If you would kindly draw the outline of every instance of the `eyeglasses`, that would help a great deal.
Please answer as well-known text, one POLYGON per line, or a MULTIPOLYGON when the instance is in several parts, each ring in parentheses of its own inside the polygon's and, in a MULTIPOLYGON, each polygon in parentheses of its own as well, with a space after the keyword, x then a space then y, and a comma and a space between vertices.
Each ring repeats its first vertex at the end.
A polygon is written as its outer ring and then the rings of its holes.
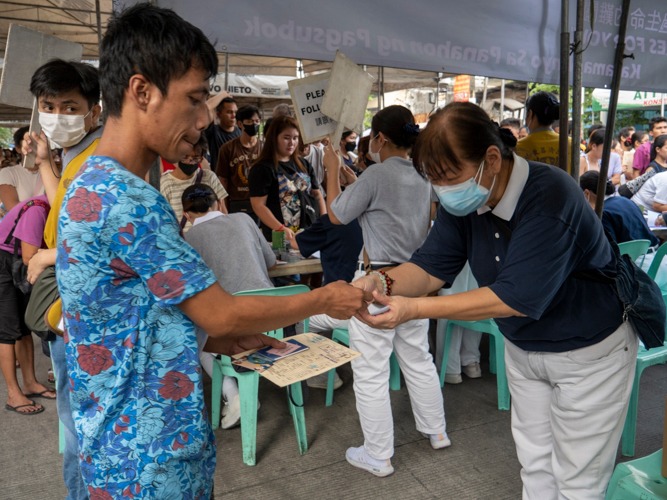
POLYGON ((203 161, 203 157, 201 156, 197 156, 199 157, 186 157, 181 160, 182 163, 189 164, 198 164, 202 162, 203 161))

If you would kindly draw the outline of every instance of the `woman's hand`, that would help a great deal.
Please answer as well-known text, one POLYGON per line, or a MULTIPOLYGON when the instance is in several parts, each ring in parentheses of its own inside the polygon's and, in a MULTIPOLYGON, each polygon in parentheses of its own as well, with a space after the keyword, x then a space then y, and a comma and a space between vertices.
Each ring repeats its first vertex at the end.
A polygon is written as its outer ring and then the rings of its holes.
POLYGON ((334 150, 331 146, 325 146, 324 150, 323 163, 328 175, 334 178, 338 177, 338 172, 340 168, 341 163, 341 159, 338 152, 334 150))
POLYGON ((417 308, 415 303, 416 299, 397 296, 386 296, 376 291, 372 292, 376 303, 382 306, 389 306, 390 310, 384 313, 372 317, 367 310, 362 310, 355 315, 356 318, 369 326, 379 329, 392 329, 399 325, 411 320, 417 318, 417 308))
POLYGON ((283 229, 283 230, 285 234, 285 240, 290 242, 294 239, 295 235, 295 234, 291 229, 286 226, 283 229))
POLYGON ((350 185, 356 181, 357 177, 353 170, 347 165, 342 165, 340 173, 343 186, 346 186, 350 185))

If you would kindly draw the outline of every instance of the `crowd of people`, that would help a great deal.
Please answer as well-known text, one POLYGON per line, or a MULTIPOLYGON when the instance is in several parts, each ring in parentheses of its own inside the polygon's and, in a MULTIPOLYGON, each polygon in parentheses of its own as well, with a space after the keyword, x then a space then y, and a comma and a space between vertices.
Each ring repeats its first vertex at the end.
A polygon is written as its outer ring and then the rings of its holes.
MULTIPOLYGON (((393 473, 394 438, 389 389, 389 357, 395 353, 407 386, 417 429, 436 450, 449 447, 442 390, 428 340, 429 319, 470 321, 494 318, 506 339, 507 376, 512 398, 512 425, 526 498, 602 498, 611 475, 633 381, 638 334, 623 315, 623 306, 610 283, 577 278, 581 270, 617 271, 614 244, 643 238, 658 246, 643 211, 667 212, 667 118, 656 116, 648 122, 648 132, 623 127, 613 142, 605 193, 596 192, 606 133, 602 124, 590 127, 580 159, 580 186, 558 167, 560 105, 554 93, 536 92, 528 99, 525 124, 512 117, 496 125, 481 107, 454 102, 435 112, 423 131, 408 108, 392 105, 377 112, 365 137, 347 130, 336 145, 327 141, 305 144, 289 106, 281 103, 262 127, 262 112, 253 105, 240 106, 226 92, 209 99, 209 78, 217 73, 217 54, 204 34, 169 10, 139 4, 111 20, 101 45, 99 71, 86 63, 54 59, 35 71, 29 87, 39 106, 40 135, 19 128, 15 135, 17 156, 6 150, 0 176, 0 199, 7 214, 0 220, 1 291, 4 319, 0 332, 0 366, 8 391, 6 409, 27 417, 45 411, 36 398, 55 399, 65 433, 63 476, 70 498, 156 498, 209 498, 216 461, 215 441, 204 403, 202 371, 212 374, 214 354, 231 355, 263 345, 285 346, 261 332, 294 325, 309 317, 311 331, 326 334, 336 328, 348 328, 351 348, 363 354, 352 362, 356 405, 365 442, 346 451, 349 464, 380 477, 393 473), (293 284, 299 277, 269 278, 278 261, 273 242, 279 234, 305 258, 320 252, 324 276, 308 278, 312 292, 290 297, 234 296, 236 292, 293 284), (34 369, 34 331, 54 364, 55 389, 39 382, 34 369), (149 168, 160 159, 160 191, 148 185, 149 168), (598 195, 606 198, 601 222, 593 211, 598 195), (373 301, 390 309, 374 317, 367 310, 373 301), (35 168, 23 168, 20 159, 34 154, 35 168)), ((455 327, 444 381, 450 385, 481 376, 478 332, 455 327)), ((223 378, 221 427, 228 430, 241 422, 239 390, 234 377, 223 378)), ((326 388, 326 376, 308 380, 311 388, 326 388)), ((344 383, 336 373, 334 389, 344 383)))

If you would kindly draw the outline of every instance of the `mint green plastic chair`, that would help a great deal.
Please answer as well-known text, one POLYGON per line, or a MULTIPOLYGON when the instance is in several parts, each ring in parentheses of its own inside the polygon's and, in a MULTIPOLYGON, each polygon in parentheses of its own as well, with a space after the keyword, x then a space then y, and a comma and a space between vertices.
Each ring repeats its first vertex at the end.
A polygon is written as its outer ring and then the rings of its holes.
POLYGON ((445 382, 446 368, 450 346, 453 327, 456 325, 475 331, 489 334, 491 336, 490 347, 490 372, 497 375, 498 408, 501 410, 510 410, 510 394, 507 379, 504 356, 504 338, 493 319, 488 320, 472 321, 468 322, 462 321, 448 320, 445 337, 445 343, 443 351, 440 373, 440 384, 442 388, 445 382))
MULTIPOLYGON (((214 361, 212 383, 212 429, 217 429, 220 423, 221 393, 223 375, 236 378, 238 383, 241 409, 241 423, 243 454, 244 463, 251 466, 256 464, 257 407, 259 379, 260 375, 256 372, 250 372, 238 373, 233 369, 230 357, 223 355, 218 355, 214 361)), ((301 383, 296 383, 288 387, 288 406, 294 422, 300 455, 306 454, 308 448, 301 383)), ((309 292, 309 288, 304 285, 291 286, 239 292, 234 295, 253 295, 286 296, 309 292)), ((269 336, 279 339, 283 339, 283 328, 264 333, 269 336)), ((304 324, 304 331, 308 331, 309 319, 305 319, 304 324)))
MULTIPOLYGON (((65 444, 65 437, 64 426, 61 420, 59 419, 58 418, 59 426, 59 454, 64 454, 65 444)), ((54 379, 56 382, 56 388, 57 386, 57 379, 55 379, 55 368, 53 367, 53 363, 52 361, 52 366, 54 374, 54 379)), ((51 348, 51 342, 49 342, 49 348, 51 348)))
MULTIPOLYGON (((622 456, 634 456, 635 446, 637 414, 638 410, 638 394, 641 375, 645 368, 659 364, 665 364, 667 361, 667 346, 658 347, 647 350, 640 342, 636 364, 635 377, 629 403, 628 413, 626 418, 622 435, 622 456)), ((647 273, 654 280, 664 256, 667 252, 667 244, 663 244, 658 250, 647 273)), ((667 306, 667 290, 662 290, 663 300, 667 306)))
POLYGON ((641 256, 645 255, 650 245, 650 241, 643 239, 641 240, 636 240, 620 243, 618 245, 621 255, 629 255, 634 262, 641 256))
POLYGON ((648 456, 624 463, 618 463, 612 477, 604 500, 663 500, 667 498, 667 479, 661 475, 662 455, 662 449, 648 456))
MULTIPOLYGON (((400 369, 396 355, 392 352, 390 359, 390 390, 400 390, 401 386, 400 379, 400 369)), ((349 333, 348 329, 338 328, 332 332, 332 341, 349 346, 349 333)), ((334 384, 334 378, 335 370, 333 369, 328 372, 328 377, 326 397, 326 406, 331 406, 333 402, 334 384)))

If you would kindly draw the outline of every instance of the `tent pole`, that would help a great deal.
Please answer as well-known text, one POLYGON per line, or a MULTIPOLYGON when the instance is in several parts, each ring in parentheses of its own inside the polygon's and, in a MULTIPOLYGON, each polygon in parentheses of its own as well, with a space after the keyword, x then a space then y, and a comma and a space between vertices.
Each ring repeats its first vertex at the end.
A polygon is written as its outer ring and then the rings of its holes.
POLYGON ((598 194, 595 209, 598 217, 602 218, 605 191, 611 151, 611 144, 613 139, 615 122, 623 64, 625 56, 625 42, 627 26, 627 22, 630 8, 630 0, 623 0, 618 39, 615 56, 610 98, 609 102, 602 159, 597 190, 598 194))
POLYGON ((224 84, 225 86, 223 90, 228 91, 229 87, 228 83, 229 79, 229 53, 225 53, 225 72, 224 84))
POLYGON ((661 103, 660 112, 660 116, 664 116, 665 114, 665 98, 666 94, 662 92, 661 97, 661 103))
POLYGON ((98 49, 98 56, 99 54, 99 48, 101 44, 102 35, 101 32, 101 19, 100 4, 100 0, 95 0, 96 20, 97 27, 98 49))
POLYGON ((574 36, 573 80, 572 99, 572 136, 571 152, 570 156, 571 160, 571 175, 578 184, 579 180, 580 158, 579 154, 580 146, 582 111, 582 90, 583 34, 584 0, 577 0, 576 23, 576 28, 574 36))
POLYGON ((486 108, 485 107, 487 99, 488 83, 488 77, 485 77, 484 82, 483 92, 482 101, 482 108, 486 108))
POLYGON ((561 0, 561 30, 560 53, 560 115, 559 124, 561 133, 559 135, 559 164, 560 168, 567 172, 568 170, 568 150, 569 148, 567 131, 569 103, 569 57, 570 43, 569 20, 569 0, 561 0))
POLYGON ((380 66, 378 69, 378 82, 379 100, 378 104, 380 109, 384 109, 384 67, 380 66))
POLYGON ((500 123, 503 119, 505 103, 505 79, 501 79, 501 93, 500 110, 499 121, 500 123))

